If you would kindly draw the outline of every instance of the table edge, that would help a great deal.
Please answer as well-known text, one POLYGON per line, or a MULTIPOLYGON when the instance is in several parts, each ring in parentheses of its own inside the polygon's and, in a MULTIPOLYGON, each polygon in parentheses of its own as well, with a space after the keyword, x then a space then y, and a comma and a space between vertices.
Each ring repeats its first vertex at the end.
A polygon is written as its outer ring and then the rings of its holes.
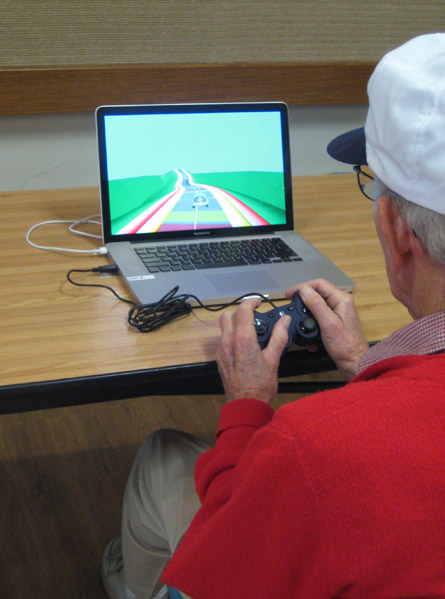
MULTIPOLYGON (((192 395, 223 394, 224 392, 215 361, 131 371, 127 371, 61 379, 30 382, 0 386, 0 414, 14 413, 56 408, 147 396, 170 395, 192 395)), ((335 370, 335 365, 324 350, 313 353, 306 351, 291 351, 283 355, 279 370, 279 378, 335 370)), ((284 387, 289 393, 289 383, 284 387)))

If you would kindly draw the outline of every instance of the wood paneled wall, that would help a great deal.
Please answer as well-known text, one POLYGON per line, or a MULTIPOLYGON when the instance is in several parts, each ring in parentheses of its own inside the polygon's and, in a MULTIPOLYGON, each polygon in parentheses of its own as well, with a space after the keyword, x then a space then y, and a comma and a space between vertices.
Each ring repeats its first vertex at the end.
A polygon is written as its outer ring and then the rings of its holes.
POLYGON ((142 2, 123 0, 54 1, 50 0, 3 0, 0 27, 0 114, 89 111, 104 103, 139 103, 283 100, 292 105, 366 103, 366 83, 374 65, 385 52, 418 34, 445 29, 445 3, 441 0, 427 0, 419 11, 419 0, 279 0, 149 0, 142 2))

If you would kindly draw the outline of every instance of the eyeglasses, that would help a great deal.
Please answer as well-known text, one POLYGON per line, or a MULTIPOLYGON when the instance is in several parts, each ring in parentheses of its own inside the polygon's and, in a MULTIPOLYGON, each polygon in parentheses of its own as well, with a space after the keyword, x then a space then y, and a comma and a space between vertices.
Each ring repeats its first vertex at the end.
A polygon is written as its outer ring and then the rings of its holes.
MULTIPOLYGON (((353 170, 357 173, 357 182, 360 189, 363 194, 368 200, 374 201, 374 177, 370 173, 363 169, 362 165, 353 166, 353 170)), ((366 166, 363 168, 367 168, 366 166)))

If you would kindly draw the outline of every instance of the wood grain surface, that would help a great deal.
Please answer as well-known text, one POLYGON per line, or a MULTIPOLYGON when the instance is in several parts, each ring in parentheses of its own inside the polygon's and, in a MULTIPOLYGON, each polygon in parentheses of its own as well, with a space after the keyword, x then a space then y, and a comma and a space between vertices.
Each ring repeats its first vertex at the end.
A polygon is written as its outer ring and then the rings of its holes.
MULTIPOLYGON (((106 258, 35 250, 24 241, 28 228, 42 220, 79 219, 99 211, 99 197, 97 188, 0 193, 3 216, 0 228, 0 247, 1 255, 0 284, 2 291, 0 302, 2 337, 0 352, 0 384, 4 385, 121 372, 212 361, 219 341, 218 315, 201 309, 153 333, 143 334, 128 328, 126 322, 128 305, 120 302, 106 289, 73 287, 65 278, 70 268, 87 269, 108 263, 106 258)), ((354 294, 367 337, 371 341, 381 339, 397 328, 410 321, 407 311, 392 298, 386 278, 383 259, 373 225, 373 204, 365 199, 356 187, 354 175, 316 176, 294 178, 295 228, 356 282, 354 294)), ((97 246, 96 240, 76 237, 67 233, 67 224, 45 226, 34 232, 32 239, 38 244, 89 249, 97 246)), ((126 288, 118 276, 77 274, 78 281, 109 284, 120 294, 129 298, 126 288)))
POLYGON ((375 63, 288 63, 282 64, 260 63, 165 65, 144 64, 38 67, 0 67, 0 114, 60 113, 65 112, 93 112, 98 106, 108 104, 126 104, 206 102, 283 101, 290 105, 356 104, 367 102, 366 85, 375 63))

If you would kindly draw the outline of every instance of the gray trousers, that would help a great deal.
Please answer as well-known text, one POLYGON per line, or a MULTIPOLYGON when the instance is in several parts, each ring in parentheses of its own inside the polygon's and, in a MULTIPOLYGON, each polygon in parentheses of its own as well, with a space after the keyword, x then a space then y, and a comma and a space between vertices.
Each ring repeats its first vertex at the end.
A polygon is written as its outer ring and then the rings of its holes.
POLYGON ((128 480, 123 503, 122 542, 125 578, 128 586, 138 599, 150 599, 161 589, 160 575, 182 538, 200 506, 194 483, 194 470, 197 459, 201 453, 209 448, 206 444, 189 434, 169 429, 163 429, 150 434, 144 441, 136 457, 128 480))

